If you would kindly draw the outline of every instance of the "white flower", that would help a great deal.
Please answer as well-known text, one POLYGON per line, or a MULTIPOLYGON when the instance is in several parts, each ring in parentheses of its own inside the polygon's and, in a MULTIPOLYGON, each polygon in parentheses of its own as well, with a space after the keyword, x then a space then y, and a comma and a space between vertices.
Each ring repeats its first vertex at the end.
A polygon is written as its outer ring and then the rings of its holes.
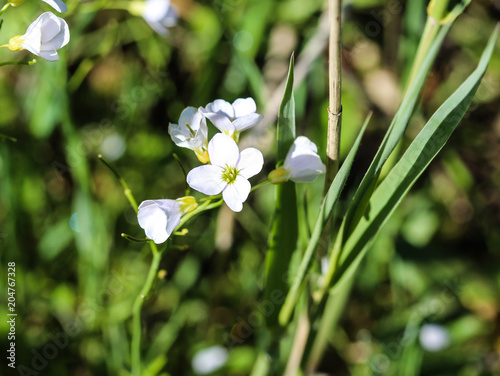
POLYGON ((217 133, 208 144, 208 152, 210 159, 211 165, 206 165, 195 168, 188 173, 187 178, 188 184, 194 189, 207 195, 215 195, 221 192, 224 200, 230 209, 236 212, 241 211, 243 202, 245 202, 251 190, 251 185, 247 179, 259 173, 263 166, 263 157, 261 152, 254 148, 247 148, 240 153, 236 142, 230 137, 221 133, 217 133))
POLYGON ((176 200, 165 199, 155 200, 147 200, 142 202, 139 206, 137 215, 140 227, 145 230, 146 236, 158 244, 164 243, 179 224, 182 216, 188 212, 193 211, 198 206, 195 199, 191 196, 187 196, 176 200))
POLYGON ((25 49, 36 55, 41 57, 49 61, 55 61, 59 59, 57 51, 68 43, 70 39, 70 32, 67 24, 63 19, 56 16, 50 12, 45 12, 38 17, 28 28, 25 34, 11 38, 8 45, 9 49, 16 51, 25 49))
POLYGON ((48 4, 52 7, 59 12, 65 12, 68 10, 66 5, 60 0, 41 0, 48 4))
POLYGON ((203 163, 208 163, 209 160, 207 151, 208 141, 208 130, 205 117, 198 110, 193 107, 187 107, 181 114, 179 120, 179 124, 170 124, 168 130, 169 134, 176 145, 193 150, 196 154, 199 160, 203 163))
POLYGON ((320 174, 325 173, 326 168, 318 154, 316 145, 304 136, 298 136, 295 140, 287 155, 283 166, 273 171, 269 174, 269 180, 274 184, 278 184, 290 180, 297 182, 311 182, 320 174))
POLYGON ((204 108, 200 109, 205 116, 222 132, 232 137, 237 141, 240 132, 256 125, 262 120, 263 116, 256 113, 256 106, 255 101, 251 98, 241 99, 234 100, 233 104, 220 99, 210 103, 204 108))
POLYGON ((449 346, 450 342, 450 337, 449 333, 447 329, 440 325, 434 324, 426 324, 422 326, 420 332, 419 339, 422 346, 425 350, 433 352, 435 351, 439 351, 449 346))
POLYGON ((174 9, 170 5, 170 0, 146 0, 146 4, 142 14, 142 16, 150 26, 154 30, 161 35, 165 36, 168 35, 168 28, 176 25, 177 21, 177 15, 174 9))
POLYGON ((213 347, 206 348, 199 351, 195 354, 192 360, 192 367, 195 372, 200 375, 206 375, 210 374, 214 372, 220 368, 227 362, 228 358, 228 353, 227 349, 221 346, 211 346, 213 347))

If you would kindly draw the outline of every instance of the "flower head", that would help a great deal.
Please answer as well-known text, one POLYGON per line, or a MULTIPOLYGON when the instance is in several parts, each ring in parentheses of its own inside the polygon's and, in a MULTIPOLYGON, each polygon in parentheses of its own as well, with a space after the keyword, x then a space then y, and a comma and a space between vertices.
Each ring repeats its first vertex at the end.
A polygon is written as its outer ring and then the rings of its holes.
POLYGON ((262 120, 263 116, 256 113, 256 106, 255 102, 252 98, 240 99, 235 100, 231 105, 230 103, 220 99, 210 103, 204 108, 200 109, 205 116, 222 132, 232 137, 237 141, 240 132, 256 125, 262 120))
POLYGON ((181 217, 185 214, 194 210, 197 206, 196 200, 192 196, 187 196, 176 200, 165 199, 155 200, 148 200, 144 201, 140 204, 137 216, 140 227, 144 229, 147 237, 151 239, 157 244, 165 242, 174 230, 180 223, 181 217))
POLYGON ((170 5, 170 0, 146 0, 146 4, 142 14, 142 16, 150 26, 154 30, 161 35, 165 36, 168 35, 168 28, 176 25, 177 21, 177 15, 174 9, 170 5))
POLYGON ((222 196, 225 202, 231 210, 238 212, 242 210, 242 205, 246 200, 251 190, 251 186, 248 179, 260 172, 263 166, 263 157, 261 152, 254 148, 247 148, 240 153, 236 142, 230 137, 224 134, 219 133, 214 136, 208 145, 208 152, 211 164, 194 168, 187 174, 187 183, 194 189, 202 193, 209 195, 215 195, 222 192, 222 196))
POLYGON ((56 16, 50 12, 45 12, 38 17, 28 28, 25 34, 11 38, 9 42, 9 49, 16 51, 21 50, 28 50, 32 53, 49 61, 57 61, 59 58, 57 51, 68 43, 70 39, 70 32, 67 24, 63 19, 56 16))
POLYGON ((208 163, 209 159, 207 150, 208 142, 208 130, 206 120, 201 113, 193 107, 187 107, 181 114, 179 120, 179 124, 169 124, 168 132, 176 145, 193 150, 202 163, 208 163))
POLYGON ((269 175, 269 180, 274 184, 278 184, 290 180, 297 182, 311 182, 320 174, 325 173, 326 169, 318 154, 316 145, 303 135, 296 138, 287 155, 283 166, 272 171, 269 175))

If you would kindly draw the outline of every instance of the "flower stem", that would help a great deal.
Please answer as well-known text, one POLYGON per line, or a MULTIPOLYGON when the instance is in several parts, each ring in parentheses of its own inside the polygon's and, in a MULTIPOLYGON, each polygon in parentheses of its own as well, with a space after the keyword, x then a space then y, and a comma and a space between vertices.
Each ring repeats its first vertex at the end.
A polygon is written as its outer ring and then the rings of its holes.
POLYGON ((120 176, 118 172, 106 161, 103 158, 101 154, 99 154, 98 157, 101 162, 117 177, 121 184, 124 190, 124 193, 130 204, 136 212, 137 214, 138 210, 138 206, 136 201, 132 193, 124 179, 120 176))
POLYGON ((153 250, 153 244, 157 252, 153 251, 153 259, 149 269, 145 284, 136 298, 133 305, 133 321, 132 334, 131 357, 132 376, 141 376, 141 356, 140 352, 141 348, 141 334, 142 330, 141 325, 141 312, 144 301, 146 297, 150 292, 157 275, 159 266, 164 250, 160 252, 157 249, 156 245, 152 242, 150 242, 151 247, 153 250))
MULTIPOLYGON (((28 65, 30 66, 35 64, 36 63, 36 59, 32 59, 34 60, 26 61, 10 61, 0 62, 0 66, 13 65, 28 65)), ((8 45, 1 45, 0 48, 3 47, 8 47, 8 45)))
POLYGON ((11 4, 9 1, 8 3, 3 6, 1 10, 0 8, 0 15, 1 15, 8 9, 11 4))
POLYGON ((6 140, 12 141, 13 142, 17 142, 17 139, 6 135, 0 134, 0 139, 1 141, 6 140))
POLYGON ((252 187, 251 190, 252 191, 256 190, 260 188, 269 184, 270 182, 270 180, 266 180, 252 187))
POLYGON ((341 58, 342 54, 341 35, 341 26, 342 4, 342 0, 329 0, 328 10, 330 21, 329 52, 329 97, 328 120, 327 147, 327 166, 325 178, 325 192, 327 191, 338 169, 339 163, 339 154, 341 126, 341 117, 342 113, 341 106, 341 58))

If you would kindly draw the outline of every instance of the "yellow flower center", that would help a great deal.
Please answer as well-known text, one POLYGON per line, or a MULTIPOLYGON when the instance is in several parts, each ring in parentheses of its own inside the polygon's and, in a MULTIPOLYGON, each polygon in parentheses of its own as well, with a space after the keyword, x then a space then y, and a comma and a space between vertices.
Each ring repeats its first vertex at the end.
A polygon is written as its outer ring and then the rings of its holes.
POLYGON ((21 35, 17 35, 19 36, 12 37, 9 41, 9 43, 8 48, 13 51, 17 51, 24 50, 23 43, 24 45, 25 39, 21 37, 23 36, 21 35))
POLYGON ((235 183, 234 182, 239 174, 239 170, 234 167, 228 166, 226 164, 226 167, 223 172, 222 175, 222 179, 229 184, 235 183))

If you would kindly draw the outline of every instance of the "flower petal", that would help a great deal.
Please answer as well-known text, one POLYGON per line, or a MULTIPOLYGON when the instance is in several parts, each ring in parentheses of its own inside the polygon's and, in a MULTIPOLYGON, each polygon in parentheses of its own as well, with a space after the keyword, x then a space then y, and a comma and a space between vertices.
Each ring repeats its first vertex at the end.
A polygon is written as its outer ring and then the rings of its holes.
POLYGON ((214 125, 214 126, 222 132, 228 135, 232 135, 235 131, 235 127, 231 121, 224 115, 211 112, 210 113, 206 112, 208 113, 204 113, 205 117, 209 119, 214 125))
POLYGON ((189 125, 193 130, 194 131, 198 130, 202 118, 202 114, 194 107, 190 106, 183 110, 179 118, 179 125, 182 126, 186 126, 186 124, 190 124, 189 125))
POLYGON ((158 200, 147 200, 141 203, 138 209, 138 217, 139 225, 145 230, 146 236, 158 244, 165 242, 179 224, 183 213, 181 211, 181 203, 175 200, 165 199, 158 200))
POLYGON ((190 187, 198 191, 207 195, 214 195, 218 194, 223 190, 227 183, 222 180, 222 168, 217 166, 209 165, 203 165, 195 168, 188 173, 187 178, 187 182, 190 187))
POLYGON ((238 99, 233 102, 232 107, 234 110, 234 117, 236 118, 244 116, 256 112, 256 104, 254 100, 250 97, 249 97, 245 99, 242 98, 238 99))
POLYGON ((234 119, 235 115, 233 108, 230 103, 227 102, 221 99, 217 99, 206 106, 204 112, 207 113, 213 113, 226 116, 230 119, 234 119))
POLYGON ((48 4, 60 13, 65 12, 68 10, 66 5, 60 0, 41 0, 48 4))
POLYGON ((138 214, 138 221, 140 226, 145 230, 146 236, 158 244, 165 242, 168 238, 169 234, 167 232, 167 214, 161 209, 158 206, 153 200, 147 200, 140 204, 138 214))
POLYGON ((285 164, 285 169, 290 170, 289 179, 295 182, 308 182, 312 181, 319 175, 325 173, 326 168, 318 155, 303 154, 289 160, 288 164, 285 164))
POLYGON ((222 133, 217 133, 211 140, 208 145, 208 151, 210 159, 211 164, 223 168, 227 166, 236 167, 240 156, 239 150, 237 145, 235 141, 230 137, 222 133))
POLYGON ((241 175, 247 179, 259 173, 262 169, 264 161, 262 153, 258 150, 254 148, 247 148, 240 153, 240 158, 237 167, 241 175))
POLYGON ((251 190, 251 186, 247 179, 240 175, 236 179, 232 184, 228 184, 226 188, 223 190, 222 195, 225 202, 230 209, 235 212, 239 212, 242 210, 243 204, 246 200, 251 190))
POLYGON ((241 131, 245 130, 254 126, 260 122, 264 117, 263 115, 258 115, 260 114, 252 113, 254 114, 249 114, 238 118, 236 119, 232 122, 236 130, 241 131))

